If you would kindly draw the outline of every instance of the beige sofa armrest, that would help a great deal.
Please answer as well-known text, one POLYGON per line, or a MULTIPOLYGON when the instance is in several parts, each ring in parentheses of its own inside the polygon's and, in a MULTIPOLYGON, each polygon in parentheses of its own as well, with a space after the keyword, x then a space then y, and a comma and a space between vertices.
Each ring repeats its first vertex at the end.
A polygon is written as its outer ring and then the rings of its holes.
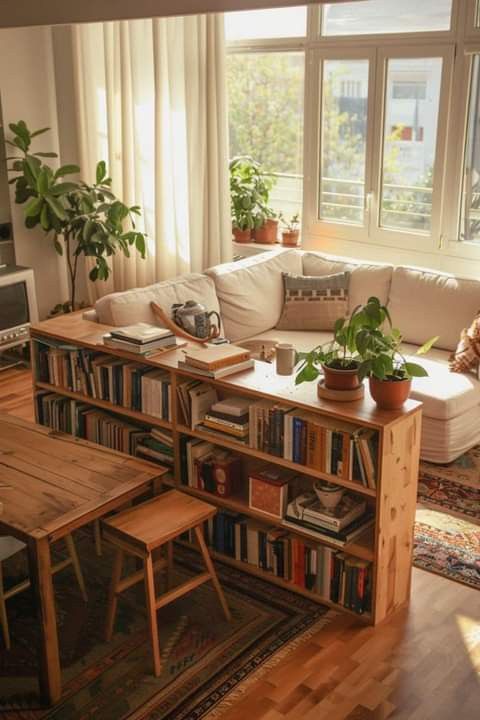
POLYGON ((98 322, 98 317, 95 309, 89 309, 91 310, 87 310, 82 314, 83 319, 88 320, 94 322, 98 322))

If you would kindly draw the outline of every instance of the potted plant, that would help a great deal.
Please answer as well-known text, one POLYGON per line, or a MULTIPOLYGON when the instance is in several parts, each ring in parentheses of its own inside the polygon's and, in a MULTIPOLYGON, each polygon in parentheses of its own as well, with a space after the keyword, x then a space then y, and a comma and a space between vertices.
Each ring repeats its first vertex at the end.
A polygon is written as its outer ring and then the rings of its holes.
POLYGON ((334 390, 355 390, 360 384, 358 372, 360 362, 357 351, 356 342, 356 337, 363 320, 360 308, 356 308, 349 319, 341 318, 336 321, 334 327, 334 335, 332 340, 316 347, 309 352, 297 353, 297 363, 300 362, 295 381, 296 386, 306 381, 315 381, 323 371, 325 387, 334 390))
POLYGON ((262 211, 264 219, 263 222, 254 232, 254 238, 256 243, 267 244, 273 244, 277 243, 279 219, 277 219, 276 212, 267 207, 262 211))
MULTIPOLYGON (((423 377, 429 375, 423 366, 406 359, 401 350, 402 336, 399 330, 392 327, 391 319, 387 308, 375 297, 371 297, 360 313, 363 317, 363 326, 358 331, 356 338, 356 344, 360 359, 358 374, 361 379, 368 377, 369 381, 370 392, 378 407, 384 409, 400 409, 409 396, 413 377, 423 377)), ((429 351, 434 343, 438 340, 437 336, 432 338, 416 351, 415 355, 423 355, 429 351)))
POLYGON ((280 221, 285 229, 282 232, 282 245, 289 247, 295 247, 298 245, 299 237, 300 229, 299 231, 300 218, 298 213, 295 213, 288 222, 281 213, 280 215, 280 221))
POLYGON ((15 203, 25 204, 25 226, 30 229, 40 225, 45 234, 52 237, 56 252, 61 255, 65 254, 70 280, 70 297, 67 303, 62 304, 63 311, 76 310, 76 284, 79 259, 81 255, 93 258, 95 263, 89 275, 91 281, 106 280, 111 272, 106 258, 121 250, 127 258, 133 245, 144 259, 146 251, 145 234, 136 230, 134 216, 141 214, 138 206, 129 207, 115 197, 111 190, 111 180, 108 176, 105 161, 97 163, 95 183, 89 184, 81 181, 65 180, 65 176, 78 173, 81 169, 75 165, 64 165, 54 170, 41 159, 58 157, 55 152, 31 152, 30 147, 35 137, 48 131, 49 127, 31 132, 24 121, 9 124, 14 139, 5 141, 16 150, 16 154, 7 159, 13 163, 8 170, 17 174, 8 182, 15 185, 15 203))
POLYGON ((232 226, 232 232, 237 242, 250 242, 253 231, 263 226, 268 216, 268 198, 272 180, 263 172, 259 163, 248 156, 239 156, 232 159, 229 164, 230 176, 230 191, 232 226))

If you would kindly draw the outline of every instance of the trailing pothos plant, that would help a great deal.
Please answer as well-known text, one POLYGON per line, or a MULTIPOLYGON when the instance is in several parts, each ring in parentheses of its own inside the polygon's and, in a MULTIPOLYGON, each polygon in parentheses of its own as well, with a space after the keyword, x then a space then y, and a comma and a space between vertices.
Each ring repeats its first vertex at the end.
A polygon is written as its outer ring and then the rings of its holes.
MULTIPOLYGON (((401 350, 402 336, 398 328, 393 328, 390 315, 387 308, 375 297, 371 297, 363 308, 358 312, 362 319, 361 325, 356 335, 355 342, 360 361, 358 375, 361 380, 369 376, 381 381, 393 381, 410 380, 414 377, 424 377, 429 374, 421 365, 406 359, 401 350)), ((437 336, 432 338, 416 351, 415 355, 423 355, 427 353, 439 338, 437 336)))
POLYGON ((339 370, 349 370, 356 371, 359 366, 360 359, 357 352, 356 337, 364 319, 362 308, 359 306, 354 310, 349 318, 340 318, 335 322, 332 340, 315 347, 311 351, 297 353, 296 359, 299 364, 295 381, 295 385, 316 380, 321 373, 321 366, 339 370))
POLYGON ((91 184, 81 181, 71 180, 65 181, 64 177, 81 172, 77 165, 70 164, 54 169, 44 162, 43 158, 57 158, 56 152, 31 152, 32 140, 51 128, 44 128, 31 132, 24 121, 9 124, 14 138, 6 141, 17 153, 7 158, 11 163, 9 171, 17 174, 8 182, 15 185, 15 199, 18 204, 25 204, 25 224, 27 228, 41 227, 45 234, 52 237, 56 252, 60 255, 65 253, 70 279, 70 300, 66 306, 73 311, 76 307, 76 288, 78 264, 81 255, 93 258, 95 264, 89 274, 90 280, 108 280, 110 269, 107 258, 119 251, 129 258, 132 245, 145 259, 146 247, 146 235, 135 228, 135 216, 141 215, 140 206, 127 206, 112 193, 111 182, 104 160, 97 163, 95 183, 91 184))

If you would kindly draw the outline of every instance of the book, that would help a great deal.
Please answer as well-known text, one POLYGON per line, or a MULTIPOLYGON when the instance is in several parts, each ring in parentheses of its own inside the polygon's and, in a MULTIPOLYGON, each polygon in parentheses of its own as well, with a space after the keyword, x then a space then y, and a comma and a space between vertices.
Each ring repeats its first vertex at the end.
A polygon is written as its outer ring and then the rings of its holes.
POLYGON ((248 398, 234 397, 230 397, 213 404, 211 408, 211 413, 220 417, 225 416, 229 416, 242 417, 248 414, 251 402, 248 398))
POLYGON ((332 509, 325 508, 314 493, 307 493, 298 497, 292 501, 292 505, 291 512, 298 513, 300 518, 308 521, 316 525, 320 528, 325 528, 340 531, 350 524, 351 522, 365 513, 367 509, 367 504, 365 500, 357 495, 347 492, 342 497, 342 498, 336 507, 332 509))
POLYGON ((192 429, 202 422, 206 414, 213 403, 217 401, 218 398, 216 389, 208 384, 202 383, 191 387, 187 390, 190 401, 190 421, 192 429))
POLYGON ((203 421, 204 425, 230 434, 242 437, 247 437, 249 430, 248 422, 243 424, 233 423, 230 421, 217 418, 207 413, 203 421))
POLYGON ((142 322, 136 324, 112 329, 109 333, 111 337, 137 344, 142 345, 175 337, 173 333, 168 329, 142 322))
POLYGON ((164 339, 160 339, 153 342, 140 344, 117 338, 112 337, 110 333, 108 333, 103 336, 103 344, 107 347, 111 347, 115 349, 122 349, 134 354, 143 355, 156 351, 174 348, 177 346, 177 341, 175 335, 170 335, 164 339))
POLYGON ((197 348, 190 348, 185 351, 185 361, 189 366, 193 366, 200 369, 214 371, 232 365, 237 364, 250 359, 250 351, 232 344, 224 344, 222 345, 209 345, 197 348))
POLYGON ((364 531, 373 525, 375 520, 373 516, 364 517, 358 518, 347 527, 338 533, 334 531, 319 527, 305 520, 300 520, 296 517, 292 517, 287 513, 283 524, 292 528, 302 528, 303 532, 306 532, 314 538, 325 541, 338 546, 343 547, 364 533, 364 531))
POLYGON ((190 373, 213 379, 217 379, 250 369, 254 367, 254 359, 247 359, 240 362, 212 370, 200 368, 193 366, 188 362, 179 360, 178 363, 178 368, 190 372, 190 373))

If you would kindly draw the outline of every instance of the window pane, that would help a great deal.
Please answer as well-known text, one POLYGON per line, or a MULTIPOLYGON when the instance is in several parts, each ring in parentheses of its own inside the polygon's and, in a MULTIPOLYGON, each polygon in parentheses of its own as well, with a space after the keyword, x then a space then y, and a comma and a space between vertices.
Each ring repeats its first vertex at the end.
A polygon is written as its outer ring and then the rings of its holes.
POLYGON ((231 53, 227 59, 227 74, 229 101, 229 120, 230 156, 249 155, 261 163, 266 171, 277 174, 276 182, 271 194, 271 206, 287 215, 300 212, 302 201, 304 53, 231 53))
POLYGON ((442 66, 442 58, 393 59, 388 62, 383 157, 383 176, 380 225, 387 228, 429 232, 431 228, 432 190, 442 66), (403 90, 398 92, 399 85, 403 90))
POLYGON ((452 0, 403 0, 399 4, 398 0, 365 0, 361 2, 350 2, 325 5, 323 16, 323 35, 349 35, 435 31, 448 30, 450 26, 452 0))
POLYGON ((462 199, 462 218, 461 237, 463 241, 480 243, 480 57, 476 55, 473 62, 470 97, 466 152, 463 190, 462 199))
POLYGON ((225 29, 227 42, 232 41, 258 39, 297 37, 302 37, 306 35, 306 7, 296 7, 266 10, 244 11, 225 13, 225 29))
POLYGON ((323 88, 321 130, 321 166, 319 215, 322 220, 363 224, 367 119, 368 80, 369 64, 367 60, 326 60, 323 64, 323 88))

